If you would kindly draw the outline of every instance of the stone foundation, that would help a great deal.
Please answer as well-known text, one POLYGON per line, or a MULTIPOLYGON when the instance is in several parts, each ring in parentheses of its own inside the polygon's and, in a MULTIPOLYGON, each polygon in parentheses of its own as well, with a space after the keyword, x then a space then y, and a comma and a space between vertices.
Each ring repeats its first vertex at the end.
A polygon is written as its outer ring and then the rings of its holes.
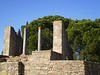
POLYGON ((0 64, 0 75, 23 75, 22 72, 23 70, 21 66, 22 66, 21 62, 3 62, 1 63, 0 64))
POLYGON ((52 60, 57 58, 55 58, 56 54, 58 55, 58 53, 48 50, 44 51, 34 51, 33 50, 32 55, 22 55, 18 57, 19 56, 13 57, 11 57, 7 58, 7 62, 0 63, 0 71, 0 75, 2 75, 1 73, 4 72, 2 73, 7 73, 9 75, 100 75, 100 64, 93 63, 89 62, 73 60, 52 60), (53 56, 52 57, 52 53, 57 53, 53 56))

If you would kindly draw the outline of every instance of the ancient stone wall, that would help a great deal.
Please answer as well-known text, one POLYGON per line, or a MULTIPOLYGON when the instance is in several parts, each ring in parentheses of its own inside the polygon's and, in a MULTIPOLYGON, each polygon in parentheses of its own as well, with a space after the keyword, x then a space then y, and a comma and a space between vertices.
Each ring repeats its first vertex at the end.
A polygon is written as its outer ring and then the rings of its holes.
POLYGON ((5 62, 2 62, 1 60, 0 67, 0 75, 100 75, 100 64, 83 61, 77 60, 64 60, 67 55, 68 59, 72 59, 73 57, 73 52, 68 43, 67 35, 65 31, 63 22, 61 21, 54 21, 54 26, 53 47, 53 51, 48 50, 40 51, 34 51, 33 50, 32 55, 26 55, 22 54, 22 38, 16 34, 15 30, 11 26, 7 27, 5 27, 4 41, 3 54, 3 55, 10 56, 6 58, 4 58, 5 60, 5 62), (21 54, 23 55, 20 55, 21 54))
POLYGON ((32 55, 21 55, 20 57, 16 56, 18 57, 10 57, 7 62, 9 63, 14 62, 22 62, 20 65, 19 70, 20 68, 20 73, 22 73, 22 75, 100 75, 100 70, 99 72, 100 68, 100 64, 88 62, 77 60, 51 60, 55 58, 55 56, 59 55, 58 54, 54 56, 52 56, 52 51, 48 50, 46 51, 34 51, 33 50, 32 55))
POLYGON ((7 27, 5 27, 4 36, 4 42, 3 51, 3 55, 10 56, 18 56, 18 55, 22 54, 22 48, 23 42, 21 36, 18 36, 13 27, 9 26, 7 27))
POLYGON ((21 62, 4 62, 0 63, 0 75, 23 75, 23 71, 22 73, 23 70, 21 66, 22 66, 21 62))
POLYGON ((100 75, 100 63, 87 62, 85 62, 85 74, 88 75, 100 75))
MULTIPOLYGON (((26 64, 25 65, 25 75, 85 75, 85 72, 84 61, 76 61, 70 60, 72 61, 64 60, 49 60, 54 58, 50 56, 52 56, 52 51, 38 51, 40 52, 36 51, 38 52, 33 52, 31 56, 28 57, 28 61, 22 63, 26 64)), ((54 57, 55 59, 56 54, 54 57)))
POLYGON ((50 61, 45 63, 43 62, 37 62, 33 61, 30 65, 29 63, 32 61, 28 62, 26 62, 25 65, 25 75, 33 75, 31 74, 36 75, 85 75, 85 71, 83 62, 85 61, 65 61, 61 60, 63 61, 50 61))

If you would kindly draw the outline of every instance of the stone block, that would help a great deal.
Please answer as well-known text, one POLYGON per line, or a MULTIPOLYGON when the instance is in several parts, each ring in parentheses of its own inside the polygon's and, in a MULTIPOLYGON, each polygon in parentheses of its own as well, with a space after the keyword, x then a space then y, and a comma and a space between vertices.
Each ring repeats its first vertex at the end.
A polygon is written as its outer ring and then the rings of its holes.
POLYGON ((65 58, 68 57, 68 59, 73 59, 73 52, 70 46, 69 45, 67 37, 67 33, 65 31, 64 24, 61 20, 59 21, 54 21, 53 24, 53 51, 54 51, 58 53, 62 54, 62 58, 63 57, 62 59, 67 59, 65 58))
POLYGON ((23 42, 21 36, 18 36, 13 27, 9 26, 7 27, 5 27, 4 36, 4 40, 3 51, 3 55, 10 56, 17 56, 22 54, 22 44, 23 42))

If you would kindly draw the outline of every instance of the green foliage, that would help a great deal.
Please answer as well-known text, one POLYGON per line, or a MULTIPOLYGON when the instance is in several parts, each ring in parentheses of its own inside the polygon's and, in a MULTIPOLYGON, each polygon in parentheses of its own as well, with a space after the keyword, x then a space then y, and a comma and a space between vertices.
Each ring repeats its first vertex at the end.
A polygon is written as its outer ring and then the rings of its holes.
MULTIPOLYGON (((75 20, 75 22, 70 23, 67 29, 66 30, 68 33, 68 37, 69 43, 70 43, 73 50, 74 51, 79 53, 80 54, 80 58, 81 60, 85 60, 95 62, 100 62, 100 29, 99 18, 97 21, 97 19, 94 21, 88 20, 82 19, 84 20, 75 20)), ((74 53, 74 57, 76 57, 75 55, 74 53)))
POLYGON ((28 25, 28 21, 27 20, 26 25, 28 25))
POLYGON ((21 36, 21 33, 19 28, 18 33, 18 35, 21 36))
POLYGON ((68 57, 66 57, 66 60, 68 60, 68 57))
MULTIPOLYGON (((38 20, 33 20, 29 25, 28 21, 25 26, 23 25, 22 26, 21 28, 22 32, 22 38, 23 36, 23 31, 24 27, 26 27, 27 29, 27 50, 34 51, 32 50, 37 50, 38 40, 38 27, 41 26, 42 28, 42 50, 52 49, 53 39, 53 26, 52 22, 56 20, 63 20, 65 27, 66 31, 68 34, 68 40, 74 52, 80 53, 78 54, 80 55, 79 58, 80 60, 84 60, 96 62, 100 62, 100 19, 95 19, 95 21, 91 21, 90 19, 86 20, 87 19, 77 20, 78 19, 74 20, 66 18, 65 18, 61 16, 55 15, 57 16, 45 16, 42 18, 36 19, 38 20)), ((74 59, 77 59, 77 54, 74 53, 74 59)))
POLYGON ((75 53, 73 53, 73 59, 76 60, 77 60, 78 55, 75 53))
POLYGON ((24 27, 28 28, 27 29, 27 50, 32 50, 30 51, 37 50, 38 40, 38 27, 41 27, 42 29, 42 50, 52 49, 53 39, 53 23, 52 22, 56 20, 63 20, 66 28, 67 28, 69 24, 69 20, 70 19, 66 18, 56 15, 57 16, 45 16, 42 18, 40 18, 31 22, 32 23, 28 24, 28 21, 25 26, 23 24, 21 28, 22 32, 22 36, 23 38, 24 27))
POLYGON ((43 31, 42 29, 42 49, 47 50, 47 49, 51 49, 52 47, 53 39, 53 35, 51 30, 47 28, 46 27, 43 31))

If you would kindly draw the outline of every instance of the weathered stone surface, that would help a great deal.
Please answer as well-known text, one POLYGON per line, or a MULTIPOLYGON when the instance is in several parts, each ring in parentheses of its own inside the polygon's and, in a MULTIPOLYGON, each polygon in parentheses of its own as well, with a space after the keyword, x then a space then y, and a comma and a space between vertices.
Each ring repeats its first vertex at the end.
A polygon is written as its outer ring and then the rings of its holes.
POLYGON ((7 71, 6 70, 2 70, 1 75, 7 75, 7 71))
POLYGON ((54 21, 53 24, 53 51, 54 51, 58 53, 62 54, 63 59, 67 59, 65 58, 68 57, 68 59, 73 59, 73 52, 70 46, 69 45, 67 37, 67 33, 65 31, 64 24, 61 20, 59 21, 54 21))
POLYGON ((18 64, 21 62, 4 62, 0 63, 0 75, 22 75, 21 72, 20 70, 19 72, 20 67, 19 69, 20 65, 18 64))
POLYGON ((48 50, 46 51, 34 51, 33 50, 32 55, 24 55, 13 57, 8 58, 7 60, 12 60, 7 62, 1 63, 0 64, 0 73, 2 73, 2 69, 3 70, 7 71, 7 73, 9 75, 10 72, 13 75, 18 75, 16 74, 23 75, 100 75, 100 64, 92 63, 83 61, 71 60, 50 60, 54 57, 51 57, 52 53, 52 51, 48 50), (8 72, 7 70, 8 70, 10 71, 8 72), (13 71, 14 68, 14 73, 13 71))
POLYGON ((9 52, 10 42, 10 38, 11 32, 10 34, 11 29, 10 25, 9 27, 5 27, 4 36, 4 40, 3 51, 3 55, 5 55, 9 56, 9 52))
POLYGON ((13 27, 9 26, 7 27, 5 27, 4 36, 4 40, 3 51, 3 55, 10 56, 17 56, 21 54, 22 54, 22 42, 23 44, 22 39, 20 36, 18 36, 13 27))

